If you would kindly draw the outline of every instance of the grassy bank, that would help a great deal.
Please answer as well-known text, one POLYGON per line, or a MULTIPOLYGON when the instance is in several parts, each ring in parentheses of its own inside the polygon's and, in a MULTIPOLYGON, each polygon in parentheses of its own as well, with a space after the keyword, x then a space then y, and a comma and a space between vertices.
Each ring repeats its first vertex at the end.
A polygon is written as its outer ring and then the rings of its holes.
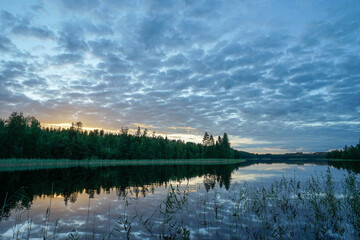
POLYGON ((48 169, 58 168, 81 167, 89 167, 112 166, 131 166, 154 165, 169 165, 176 164, 199 165, 211 165, 228 164, 241 163, 246 161, 243 159, 167 159, 145 160, 81 160, 59 159, 0 159, 0 172, 5 171, 20 171, 25 170, 48 169))

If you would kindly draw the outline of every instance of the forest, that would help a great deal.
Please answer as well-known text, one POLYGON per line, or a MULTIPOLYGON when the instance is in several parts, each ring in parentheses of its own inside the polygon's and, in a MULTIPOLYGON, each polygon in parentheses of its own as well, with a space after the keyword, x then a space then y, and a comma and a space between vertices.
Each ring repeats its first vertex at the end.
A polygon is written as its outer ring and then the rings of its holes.
POLYGON ((355 146, 350 146, 344 145, 346 146, 342 149, 344 150, 335 150, 328 152, 327 157, 327 158, 336 159, 356 159, 360 160, 360 139, 358 144, 355 146))
POLYGON ((236 150, 231 148, 229 139, 226 133, 215 141, 213 137, 206 132, 202 144, 198 144, 179 140, 169 140, 167 137, 157 136, 155 134, 149 135, 147 129, 141 130, 139 126, 135 134, 129 134, 128 127, 123 128, 117 133, 108 133, 103 130, 96 130, 91 131, 83 130, 81 122, 73 123, 71 127, 67 129, 63 128, 56 128, 42 127, 39 121, 33 116, 24 116, 23 113, 14 112, 5 120, 0 118, 0 158, 27 158, 50 159, 76 159, 80 160, 85 159, 188 159, 211 158, 227 159, 250 158, 252 154, 236 150))

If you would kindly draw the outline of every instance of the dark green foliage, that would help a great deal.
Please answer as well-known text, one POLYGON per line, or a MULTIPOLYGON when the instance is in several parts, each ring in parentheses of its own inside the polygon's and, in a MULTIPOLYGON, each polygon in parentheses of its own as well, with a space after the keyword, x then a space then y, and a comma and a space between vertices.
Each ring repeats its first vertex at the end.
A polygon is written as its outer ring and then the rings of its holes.
POLYGON ((359 159, 360 161, 360 140, 358 145, 357 143, 356 147, 351 145, 349 148, 346 144, 343 150, 334 150, 330 152, 327 154, 327 158, 338 159, 359 159))
POLYGON ((212 135, 209 136, 207 132, 205 132, 205 134, 203 138, 203 146, 202 157, 205 158, 214 158, 229 159, 248 158, 252 158, 253 154, 235 150, 230 147, 230 141, 229 141, 227 133, 224 133, 223 137, 222 139, 219 135, 216 144, 212 135))
POLYGON ((169 140, 160 136, 149 135, 147 129, 142 132, 139 126, 134 136, 130 135, 127 128, 121 128, 120 134, 106 133, 102 130, 82 131, 82 122, 73 123, 69 129, 41 128, 40 123, 33 117, 24 117, 22 113, 13 112, 7 120, 0 120, 0 158, 38 158, 43 159, 47 158, 58 159, 187 159, 210 158, 240 158, 249 157, 249 154, 245 154, 231 148, 227 134, 225 132, 222 139, 219 135, 218 140, 215 145, 213 136, 206 133, 203 145, 189 142, 188 143, 178 140, 169 140))

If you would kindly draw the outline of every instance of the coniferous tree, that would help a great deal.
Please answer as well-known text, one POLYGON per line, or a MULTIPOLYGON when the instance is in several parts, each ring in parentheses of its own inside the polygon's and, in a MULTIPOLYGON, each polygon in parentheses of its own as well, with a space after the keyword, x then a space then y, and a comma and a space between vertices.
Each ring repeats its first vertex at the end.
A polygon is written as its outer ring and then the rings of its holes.
POLYGON ((141 135, 141 130, 139 125, 137 131, 135 135, 136 137, 140 137, 141 135))
MULTIPOLYGON (((205 132, 203 144, 187 143, 180 140, 170 140, 166 137, 152 135, 148 136, 146 128, 141 135, 140 126, 134 135, 128 134, 128 128, 121 128, 120 134, 106 133, 102 130, 97 130, 87 131, 82 129, 83 124, 80 122, 75 122, 67 129, 41 128, 40 122, 33 117, 24 117, 22 113, 13 112, 7 120, 0 120, 0 158, 53 158, 60 159, 64 158, 71 159, 170 159, 186 158, 188 159, 197 158, 231 158, 235 157, 239 158, 244 155, 231 148, 227 134, 224 134, 223 138, 219 137, 215 144, 214 137, 205 132)), ((359 146, 350 148, 350 157, 359 152, 359 146)))
POLYGON ((212 135, 210 135, 208 146, 214 146, 214 139, 212 135))
POLYGON ((208 146, 210 137, 209 136, 209 135, 206 131, 203 138, 203 142, 202 140, 203 144, 203 146, 208 146))
POLYGON ((328 152, 327 157, 327 158, 342 159, 359 159, 360 161, 360 138, 359 140, 359 144, 355 145, 357 146, 353 146, 351 145, 350 147, 346 145, 345 146, 343 149, 344 150, 334 150, 330 152, 328 152))

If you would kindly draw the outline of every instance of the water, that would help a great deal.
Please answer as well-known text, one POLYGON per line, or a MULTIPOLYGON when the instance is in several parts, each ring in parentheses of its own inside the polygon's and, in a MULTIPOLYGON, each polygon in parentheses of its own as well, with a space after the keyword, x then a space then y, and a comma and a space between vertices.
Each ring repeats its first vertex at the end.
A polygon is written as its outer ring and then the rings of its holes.
MULTIPOLYGON (((273 163, 212 165, 131 166, 90 168, 77 168, 8 172, 0 172, 0 191, 1 207, 6 199, 6 206, 3 210, 3 217, 0 223, 0 236, 4 239, 25 238, 40 239, 45 236, 49 239, 60 239, 79 236, 83 239, 121 238, 146 239, 173 237, 180 239, 239 239, 241 235, 247 238, 270 238, 270 231, 264 221, 272 221, 271 229, 282 219, 289 225, 293 224, 288 218, 290 210, 295 211, 290 204, 288 209, 276 214, 272 208, 267 208, 258 216, 254 210, 257 203, 252 200, 260 195, 259 191, 263 188, 270 193, 272 183, 286 181, 288 187, 299 183, 299 193, 304 194, 302 190, 314 175, 322 184, 329 168, 337 198, 341 198, 343 182, 351 171, 358 175, 360 169, 357 163, 327 162, 307 163, 301 162, 289 164, 272 162, 273 163), (279 216, 278 219, 272 220, 273 216, 279 216)), ((323 233, 318 231, 326 237, 356 239, 351 223, 340 223, 349 230, 338 233, 328 229, 323 233)), ((297 238, 301 231, 301 223, 294 223, 294 232, 290 226, 284 233, 284 238, 297 238)), ((281 192, 277 192, 277 196, 288 196, 291 203, 293 196, 282 188, 281 192)), ((313 225, 315 230, 308 233, 310 237, 314 236, 317 224, 313 225)), ((301 204, 295 203, 300 206, 295 209, 301 213, 301 204)), ((283 225, 279 224, 279 235, 283 225)))

